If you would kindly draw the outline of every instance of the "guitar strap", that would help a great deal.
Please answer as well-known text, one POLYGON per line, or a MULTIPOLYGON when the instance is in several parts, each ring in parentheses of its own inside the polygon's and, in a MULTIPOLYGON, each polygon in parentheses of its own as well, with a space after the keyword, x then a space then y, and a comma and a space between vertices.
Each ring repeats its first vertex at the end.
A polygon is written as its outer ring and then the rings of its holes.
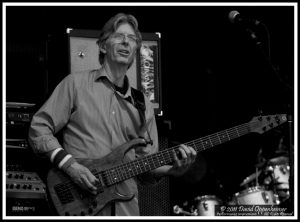
MULTIPOLYGON (((141 122, 141 127, 142 129, 145 125, 146 127, 146 119, 145 114, 146 108, 144 94, 140 91, 136 89, 131 87, 131 93, 133 101, 133 105, 135 106, 139 113, 141 122)), ((148 135, 149 141, 146 142, 150 144, 153 145, 153 140, 152 140, 149 132, 147 126, 146 129, 148 135)))
POLYGON ((142 128, 146 123, 145 113, 146 109, 144 96, 142 92, 136 89, 131 87, 131 93, 133 101, 133 105, 135 106, 139 113, 141 122, 142 124, 142 128))
MULTIPOLYGON (((144 95, 141 91, 136 89, 130 86, 131 90, 132 101, 125 99, 126 100, 133 103, 133 106, 138 110, 141 122, 141 126, 140 129, 144 129, 142 128, 145 127, 148 135, 149 140, 148 141, 144 138, 148 144, 149 144, 153 145, 153 141, 150 136, 150 134, 147 127, 146 126, 146 118, 145 114, 146 108, 144 95)), ((106 78, 105 79, 110 85, 115 92, 118 91, 121 93, 122 93, 120 88, 119 88, 113 84, 106 78)), ((116 95, 118 95, 117 93, 116 95)))

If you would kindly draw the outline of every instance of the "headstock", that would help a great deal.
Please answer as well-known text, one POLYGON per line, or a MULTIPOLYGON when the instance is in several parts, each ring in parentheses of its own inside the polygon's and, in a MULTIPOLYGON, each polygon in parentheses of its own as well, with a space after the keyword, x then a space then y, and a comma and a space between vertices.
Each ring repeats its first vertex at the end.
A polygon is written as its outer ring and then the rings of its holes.
POLYGON ((287 115, 285 114, 277 114, 275 115, 260 116, 254 117, 249 123, 251 133, 252 132, 256 132, 261 134, 270 130, 286 122, 287 120, 287 115))

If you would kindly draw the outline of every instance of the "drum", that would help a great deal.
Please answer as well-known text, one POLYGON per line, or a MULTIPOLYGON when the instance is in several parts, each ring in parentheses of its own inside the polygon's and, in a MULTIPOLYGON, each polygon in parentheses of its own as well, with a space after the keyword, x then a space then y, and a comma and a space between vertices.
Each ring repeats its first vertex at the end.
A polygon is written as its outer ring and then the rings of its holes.
POLYGON ((215 206, 217 205, 221 205, 222 203, 222 201, 214 195, 203 195, 205 196, 200 196, 195 198, 195 199, 197 202, 197 211, 199 216, 215 216, 215 206))
POLYGON ((235 194, 233 198, 234 199, 236 204, 239 205, 275 205, 279 204, 279 201, 277 195, 274 195, 273 191, 269 190, 265 190, 264 188, 259 186, 254 186, 256 187, 251 187, 244 190, 235 194))
MULTIPOLYGON (((288 164, 283 164, 285 165, 280 165, 268 166, 266 170, 268 171, 266 172, 270 172, 271 178, 276 188, 283 189, 289 189, 289 184, 290 168, 288 164)), ((268 177, 265 181, 265 183, 268 183, 268 177)))
POLYGON ((288 159, 287 158, 279 157, 280 158, 275 158, 270 160, 267 167, 266 166, 265 172, 266 178, 265 176, 264 183, 266 185, 271 185, 271 189, 276 193, 279 195, 281 201, 283 201, 289 198, 289 183, 290 171, 290 167, 288 163, 288 159))

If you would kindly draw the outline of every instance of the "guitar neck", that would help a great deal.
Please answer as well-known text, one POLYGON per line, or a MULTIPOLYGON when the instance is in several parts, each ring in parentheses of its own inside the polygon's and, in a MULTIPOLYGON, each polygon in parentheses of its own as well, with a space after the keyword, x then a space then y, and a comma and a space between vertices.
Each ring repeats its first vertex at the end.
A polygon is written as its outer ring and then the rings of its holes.
POLYGON ((185 144, 192 147, 197 151, 195 152, 200 152, 202 151, 213 147, 224 143, 229 141, 247 134, 251 132, 249 125, 249 123, 245 123, 238 126, 233 127, 207 136, 191 141, 185 144))
MULTIPOLYGON (((108 186, 115 184, 141 174, 171 163, 172 163, 174 159, 173 156, 174 150, 176 153, 180 146, 177 146, 170 148, 151 155, 146 156, 142 158, 116 166, 107 170, 95 174, 101 174, 101 176, 106 182, 108 186)), ((185 143, 185 145, 193 147, 197 151, 195 152, 200 152, 204 150, 208 149, 239 137, 250 133, 249 122, 241 125, 225 130, 185 143)))

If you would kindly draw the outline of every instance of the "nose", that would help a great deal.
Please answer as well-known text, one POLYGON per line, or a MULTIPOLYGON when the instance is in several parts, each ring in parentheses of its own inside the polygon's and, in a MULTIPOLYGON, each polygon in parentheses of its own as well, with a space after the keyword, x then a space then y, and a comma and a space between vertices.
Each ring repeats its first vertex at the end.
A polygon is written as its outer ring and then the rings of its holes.
POLYGON ((123 38, 122 42, 124 42, 128 44, 129 43, 129 39, 127 35, 124 35, 123 38))

